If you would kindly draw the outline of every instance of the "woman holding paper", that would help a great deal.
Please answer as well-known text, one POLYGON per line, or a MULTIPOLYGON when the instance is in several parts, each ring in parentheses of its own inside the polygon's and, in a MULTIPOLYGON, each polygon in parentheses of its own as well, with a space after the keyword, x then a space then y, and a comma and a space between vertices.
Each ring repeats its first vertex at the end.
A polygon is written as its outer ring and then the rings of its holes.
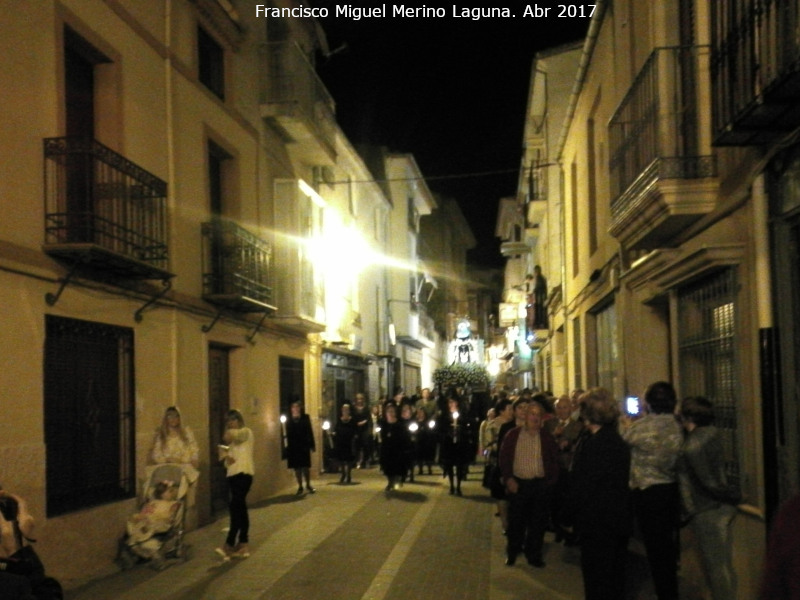
POLYGON ((249 516, 246 501, 246 497, 252 484, 254 471, 253 449, 254 439, 252 431, 245 426, 242 414, 237 410, 228 410, 226 421, 226 428, 222 439, 227 448, 221 446, 221 457, 227 469, 227 479, 230 491, 230 526, 225 544, 215 551, 228 561, 231 557, 244 558, 249 557, 249 516))

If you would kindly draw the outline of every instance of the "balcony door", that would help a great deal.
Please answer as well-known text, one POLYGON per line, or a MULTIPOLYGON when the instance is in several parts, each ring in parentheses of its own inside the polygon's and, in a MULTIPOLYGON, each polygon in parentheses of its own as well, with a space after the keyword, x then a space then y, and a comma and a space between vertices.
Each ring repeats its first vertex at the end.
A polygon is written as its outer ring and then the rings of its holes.
MULTIPOLYGON (((209 211, 213 221, 218 222, 227 216, 229 211, 227 192, 228 169, 231 156, 219 145, 208 139, 207 144, 207 157, 209 204, 209 211)), ((227 256, 226 245, 221 228, 215 228, 211 241, 211 277, 209 292, 213 294, 224 294, 232 292, 226 287, 226 260, 227 256)))
MULTIPOLYGON (((83 50, 87 45, 76 35, 66 28, 65 33, 64 62, 64 91, 66 136, 93 140, 95 115, 94 94, 95 85, 94 74, 94 64, 83 50)), ((67 180, 66 211, 69 221, 68 229, 70 242, 92 242, 93 183, 92 160, 90 152, 68 154, 66 176, 67 180)))
POLYGON ((64 87, 65 133, 68 138, 86 140, 84 151, 71 151, 65 155, 66 179, 66 191, 65 206, 60 207, 66 214, 69 242, 93 242, 96 234, 95 185, 94 161, 89 142, 95 139, 96 108, 96 69, 99 64, 111 62, 107 57, 70 28, 64 27, 64 87))

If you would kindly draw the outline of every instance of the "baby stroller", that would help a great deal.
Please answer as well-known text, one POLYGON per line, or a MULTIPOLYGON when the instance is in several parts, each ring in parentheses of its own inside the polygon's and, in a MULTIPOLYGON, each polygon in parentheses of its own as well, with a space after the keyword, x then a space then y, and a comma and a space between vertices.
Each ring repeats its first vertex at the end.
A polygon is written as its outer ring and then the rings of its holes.
POLYGON ((189 482, 181 464, 168 463, 149 467, 143 493, 144 500, 140 512, 129 519, 125 533, 119 541, 117 561, 124 570, 143 562, 149 562, 153 568, 160 570, 167 566, 169 559, 187 559, 187 549, 183 541, 186 507, 186 498, 189 482))

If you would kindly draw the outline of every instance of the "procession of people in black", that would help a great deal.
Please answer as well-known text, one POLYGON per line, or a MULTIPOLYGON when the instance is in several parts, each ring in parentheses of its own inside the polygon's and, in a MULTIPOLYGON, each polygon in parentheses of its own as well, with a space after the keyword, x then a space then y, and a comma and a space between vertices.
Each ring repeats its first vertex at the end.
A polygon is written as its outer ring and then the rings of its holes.
MULTIPOLYGON (((417 475, 433 475, 433 465, 437 462, 453 496, 462 497, 462 484, 470 475, 470 468, 483 457, 483 486, 497 503, 496 513, 506 540, 506 565, 513 568, 522 554, 531 567, 544 570, 551 543, 545 544, 545 532, 552 531, 554 543, 575 547, 579 553, 585 600, 625 600, 628 596, 629 542, 634 533, 634 519, 642 536, 657 600, 678 600, 679 526, 688 525, 704 536, 702 547, 705 573, 714 600, 736 600, 736 578, 731 562, 731 524, 741 497, 720 471, 722 453, 713 426, 712 404, 700 396, 685 399, 678 415, 676 392, 668 381, 651 383, 644 395, 642 413, 635 419, 622 413, 619 402, 608 389, 597 387, 555 397, 548 393, 498 391, 492 396, 454 388, 431 390, 409 397, 401 389, 370 407, 363 392, 340 406, 337 421, 330 434, 342 484, 352 484, 353 469, 378 465, 386 479, 386 494, 390 496, 417 475)), ((310 455, 316 449, 310 420, 296 401, 282 429, 284 456, 298 483, 297 495, 316 492, 310 481, 310 455)), ((5 509, 0 519, 0 564, 15 566, 23 549, 35 557, 29 542, 33 524, 24 499, 0 488, 0 504, 18 507, 11 518, 5 509)), ((56 581, 45 577, 41 562, 33 575, 0 568, 0 597, 57 598, 61 592, 56 581)), ((219 553, 236 557, 248 557, 246 506, 243 532, 238 541, 230 538, 219 553)), ((238 411, 232 411, 239 426, 244 426, 238 411)))
MULTIPOLYGON (((462 483, 469 475, 470 468, 483 457, 483 485, 497 504, 497 512, 506 541, 506 565, 514 567, 521 554, 533 568, 546 568, 546 552, 553 547, 543 542, 547 531, 553 532, 555 544, 564 543, 578 551, 586 600, 623 600, 628 597, 629 542, 635 531, 648 532, 658 527, 660 543, 645 539, 645 550, 658 600, 677 600, 678 537, 680 524, 677 493, 661 493, 661 487, 672 490, 680 475, 681 435, 676 436, 682 417, 674 412, 676 399, 671 384, 659 381, 648 387, 642 402, 644 411, 636 417, 624 414, 617 399, 606 389, 597 387, 558 396, 526 390, 513 393, 500 390, 490 398, 453 388, 427 393, 422 403, 419 396, 409 398, 400 390, 381 404, 381 416, 375 428, 378 461, 387 479, 387 494, 396 489, 431 467, 436 457, 452 496, 462 496, 462 483), (645 512, 650 484, 662 505, 669 501, 668 519, 645 512), (659 475, 652 476, 652 464, 659 464, 659 475), (665 552, 667 539, 676 551, 665 552), (642 484, 642 472, 651 474, 642 484)), ((713 585, 721 577, 712 571, 707 575, 713 585)), ((715 547, 708 551, 725 557, 725 549, 715 547)), ((728 576, 727 589, 736 589, 728 576)))

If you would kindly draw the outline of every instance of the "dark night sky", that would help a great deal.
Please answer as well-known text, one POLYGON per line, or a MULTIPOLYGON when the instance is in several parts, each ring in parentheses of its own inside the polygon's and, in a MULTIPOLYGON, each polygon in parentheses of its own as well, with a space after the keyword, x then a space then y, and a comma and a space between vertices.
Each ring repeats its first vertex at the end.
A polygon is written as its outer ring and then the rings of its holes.
MULTIPOLYGON (((458 201, 477 239, 478 247, 470 253, 470 262, 485 265, 501 265, 498 240, 494 236, 498 199, 515 193, 531 65, 534 54, 539 50, 582 38, 588 30, 589 18, 522 18, 525 3, 508 3, 516 18, 475 20, 451 17, 453 4, 447 4, 447 17, 408 19, 388 17, 356 20, 330 18, 320 20, 332 51, 346 44, 346 49, 318 62, 318 71, 337 103, 337 120, 351 142, 388 146, 391 151, 412 153, 431 189, 458 201), (508 172, 486 176, 438 177, 496 171, 508 172)), ((317 1, 315 5, 334 12, 332 1, 317 1)), ((441 4, 416 2, 405 6, 437 6, 441 4)), ((538 2, 540 8, 558 3, 538 2)), ((485 1, 482 6, 496 5, 485 1)))

